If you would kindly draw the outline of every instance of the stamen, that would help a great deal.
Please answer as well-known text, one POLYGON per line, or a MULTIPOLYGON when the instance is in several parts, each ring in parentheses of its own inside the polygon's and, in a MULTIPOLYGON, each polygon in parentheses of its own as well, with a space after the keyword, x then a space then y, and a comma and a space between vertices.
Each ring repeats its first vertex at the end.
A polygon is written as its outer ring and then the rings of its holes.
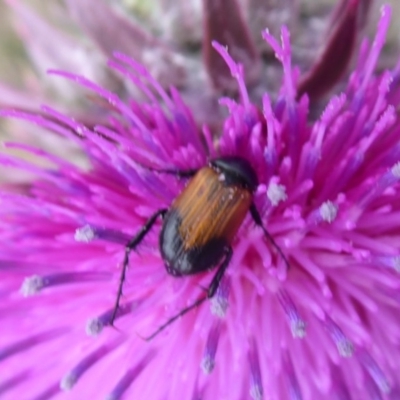
POLYGON ((55 383, 48 387, 37 396, 36 396, 33 398, 31 397, 32 400, 47 400, 53 398, 58 394, 59 394, 60 389, 58 383, 55 383))
POLYGON ((87 335, 90 336, 95 336, 99 335, 102 331, 104 327, 108 325, 110 318, 100 317, 96 318, 88 319, 85 330, 87 335))
MULTIPOLYGON (((86 324, 85 331, 88 336, 96 336, 100 334, 105 327, 110 325, 111 318, 113 314, 114 309, 113 308, 106 311, 102 314, 100 316, 89 319, 86 324)), ((116 320, 128 314, 132 311, 132 308, 136 306, 138 302, 129 302, 122 305, 118 308, 115 320, 116 320)))
POLYGON ((319 224, 323 222, 332 223, 336 218, 338 210, 338 206, 334 203, 328 200, 329 201, 324 202, 320 207, 312 212, 307 219, 308 225, 315 225, 319 224))
POLYGON ((370 259, 372 264, 377 264, 383 267, 388 267, 392 269, 398 273, 400 273, 400 256, 389 256, 384 255, 380 256, 374 256, 370 259))
POLYGON ((73 371, 64 376, 60 382, 60 388, 65 391, 67 391, 71 390, 77 381, 78 380, 78 376, 76 375, 75 371, 73 371))
POLYGON ((269 171, 275 170, 277 163, 277 148, 275 144, 275 136, 279 129, 279 124, 276 118, 275 114, 272 110, 271 102, 268 95, 263 95, 263 111, 267 125, 267 145, 264 151, 264 156, 268 166, 269 171))
POLYGON ((398 179, 400 179, 400 162, 397 162, 393 167, 392 165, 391 172, 393 176, 394 177, 398 179))
POLYGON ((204 394, 206 387, 206 385, 204 384, 199 384, 198 380, 197 383, 195 387, 192 395, 190 400, 204 400, 205 397, 204 394))
POLYGON ((60 384, 60 388, 66 391, 71 390, 76 383, 85 372, 89 369, 98 361, 111 351, 115 349, 121 342, 114 342, 112 345, 106 345, 102 346, 85 357, 69 372, 61 379, 60 384))
POLYGON ((263 400, 263 390, 261 374, 257 349, 257 348, 255 343, 253 339, 251 342, 249 354, 250 374, 250 395, 252 399, 257 400, 263 400))
POLYGON ((300 400, 302 399, 302 395, 296 374, 293 365, 292 361, 289 356, 288 352, 287 351, 284 357, 284 367, 286 374, 286 378, 288 385, 289 398, 292 400, 300 400))
POLYGON ((366 350, 362 350, 357 353, 357 357, 360 362, 382 392, 386 394, 390 393, 391 389, 389 382, 387 378, 384 374, 382 370, 376 362, 366 350))
POLYGON ((377 33, 373 42, 370 53, 364 63, 362 73, 362 80, 359 86, 357 95, 362 98, 365 96, 365 89, 369 83, 371 79, 372 74, 376 66, 377 60, 383 46, 386 40, 387 32, 389 28, 391 16, 391 8, 387 5, 381 6, 381 16, 378 24, 377 33))
POLYGON ((395 256, 397 257, 393 257, 393 268, 394 268, 396 272, 400 273, 400 256, 395 256))
POLYGON ((134 381, 145 368, 149 363, 156 353, 154 352, 149 353, 143 357, 141 361, 131 368, 127 370, 109 395, 106 396, 106 400, 120 400, 123 396, 127 389, 131 386, 134 381))
POLYGON ((352 398, 349 393, 349 389, 344 379, 343 372, 340 366, 336 365, 332 363, 330 366, 331 368, 331 381, 334 382, 334 394, 333 398, 336 400, 351 400, 352 398))
POLYGON ((330 223, 334 221, 337 215, 337 212, 338 208, 335 204, 330 201, 326 201, 321 205, 320 210, 320 214, 322 219, 327 222, 330 223))
POLYGON ((263 398, 263 390, 261 386, 257 385, 252 385, 250 389, 250 395, 252 399, 257 400, 262 400, 263 398))
POLYGON ((279 184, 275 182, 271 182, 268 187, 267 192, 267 196, 273 206, 277 206, 280 202, 284 201, 287 199, 286 188, 284 185, 279 184))
POLYGON ((77 229, 74 237, 76 241, 81 242, 87 243, 97 238, 96 232, 90 225, 86 225, 82 227, 77 229))
POLYGON ((146 84, 148 83, 152 90, 154 90, 162 99, 169 109, 174 110, 174 104, 171 99, 158 81, 154 77, 147 68, 146 68, 141 64, 128 56, 122 53, 116 52, 113 56, 118 60, 128 65, 133 69, 134 73, 139 75, 144 78, 146 84))
POLYGON ((205 374, 209 374, 213 371, 215 364, 215 360, 214 355, 210 354, 204 354, 201 363, 201 368, 205 374))
POLYGON ((208 335, 206 346, 203 355, 201 362, 201 368, 205 374, 209 374, 213 371, 215 364, 215 356, 217 349, 220 336, 220 332, 221 328, 220 321, 216 321, 210 331, 208 335))
POLYGON ((38 275, 34 275, 32 276, 24 279, 23 283, 20 290, 23 296, 26 297, 32 296, 40 292, 43 287, 47 285, 43 278, 38 275))
MULTIPOLYGON (((147 135, 151 135, 151 132, 138 116, 134 113, 132 109, 127 105, 115 94, 102 88, 84 77, 63 71, 57 70, 48 70, 47 72, 50 74, 57 75, 78 83, 80 85, 89 89, 93 91, 102 97, 123 114, 127 118, 133 122, 143 133, 147 135)), ((114 54, 117 59, 121 55, 114 54)))
MULTIPOLYGON (((290 36, 287 26, 282 26, 281 31, 281 37, 282 45, 281 47, 277 39, 276 40, 267 28, 262 32, 262 36, 267 43, 271 46, 275 53, 276 58, 282 62, 284 73, 284 80, 283 87, 285 91, 285 98, 291 108, 296 94, 293 79, 291 53, 291 49, 289 36, 290 36)), ((290 111, 291 116, 294 114, 292 110, 290 111)))
MULTIPOLYGON (((243 65, 235 62, 227 51, 227 47, 221 45, 214 40, 213 39, 212 44, 214 48, 224 60, 230 71, 232 77, 236 79, 239 90, 241 97, 242 102, 247 109, 250 103, 249 95, 246 87, 244 75, 243 65)), ((248 64, 246 71, 253 70, 253 73, 258 73, 256 66, 255 60, 251 60, 253 65, 249 68, 248 64)), ((247 62, 248 62, 248 58, 247 60, 242 60, 247 62)), ((249 49, 249 47, 246 48, 249 49)))
POLYGON ((383 400, 383 398, 379 388, 376 384, 375 382, 369 375, 365 374, 364 381, 365 388, 367 393, 368 393, 369 399, 378 400, 383 400))
POLYGON ((343 332, 339 327, 331 318, 327 316, 324 324, 326 329, 335 343, 339 353, 341 356, 347 358, 352 356, 354 351, 354 347, 351 341, 347 338, 343 332))
POLYGON ((16 373, 9 378, 6 378, 2 377, 2 380, 0 384, 0 394, 12 389, 16 386, 20 385, 21 384, 28 379, 31 375, 31 371, 30 369, 26 369, 21 372, 17 373, 16 373))
POLYGON ((397 162, 387 171, 379 177, 373 187, 369 188, 362 196, 359 201, 359 208, 364 209, 374 200, 378 198, 387 188, 392 186, 397 183, 400 178, 400 162, 397 162))
POLYGON ((214 297, 212 297, 210 301, 211 313, 215 316, 219 318, 223 318, 226 316, 226 312, 229 305, 228 299, 230 290, 230 283, 228 278, 224 277, 221 281, 217 291, 214 297))
POLYGON ((304 320, 300 316, 296 307, 286 291, 280 289, 278 293, 277 292, 278 299, 285 313, 291 329, 292 335, 295 338, 304 338, 306 334, 306 324, 304 320))
POLYGON ((51 330, 43 332, 30 336, 27 338, 11 344, 7 346, 0 349, 0 361, 2 361, 9 357, 14 355, 20 352, 25 351, 33 347, 41 344, 58 338, 67 331, 63 328, 59 328, 57 329, 51 330))
POLYGON ((94 240, 98 239, 119 244, 124 245, 130 241, 131 237, 122 232, 114 230, 97 227, 88 224, 77 229, 74 236, 76 241, 79 242, 88 243, 94 240))
POLYGON ((35 275, 25 278, 21 286, 20 290, 23 296, 27 297, 35 295, 42 291, 45 288, 58 285, 68 284, 85 283, 90 282, 105 281, 111 279, 111 274, 104 272, 82 271, 84 272, 68 272, 41 276, 39 275, 35 275))

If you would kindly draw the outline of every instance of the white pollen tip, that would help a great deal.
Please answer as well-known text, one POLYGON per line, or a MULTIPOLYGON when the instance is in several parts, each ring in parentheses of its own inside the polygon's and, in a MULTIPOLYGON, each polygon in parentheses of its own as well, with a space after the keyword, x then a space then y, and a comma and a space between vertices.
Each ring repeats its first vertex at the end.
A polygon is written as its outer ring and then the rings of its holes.
POLYGON ((74 235, 75 240, 79 242, 83 242, 87 243, 93 240, 96 236, 95 232, 91 226, 90 225, 86 225, 77 229, 75 232, 75 237, 74 235))
POLYGON ((338 351, 341 356, 345 358, 348 358, 352 356, 354 352, 354 347, 352 343, 348 340, 343 340, 337 344, 338 351))
POLYGON ((398 256, 393 258, 393 266, 394 270, 398 273, 400 273, 400 257, 398 256))
POLYGON ((104 325, 100 319, 98 318, 93 318, 88 320, 86 326, 85 330, 87 335, 90 336, 95 336, 99 335, 102 331, 104 327, 104 325))
POLYGON ((392 166, 391 171, 392 175, 397 178, 400 178, 400 162, 398 162, 392 166))
POLYGON ((380 388, 383 393, 388 394, 391 392, 391 388, 390 383, 385 380, 379 384, 380 388))
POLYGON ((215 360, 211 357, 209 355, 205 355, 207 356, 204 356, 201 362, 201 367, 202 371, 206 374, 210 374, 213 370, 215 366, 215 360))
POLYGON ((214 296, 210 301, 210 303, 211 313, 215 316, 219 318, 225 318, 227 309, 229 304, 227 299, 223 297, 219 296, 214 296))
POLYGON ((306 324, 304 321, 300 320, 297 320, 292 323, 291 324, 291 328, 292 336, 295 338, 303 339, 306 335, 306 324))
POLYGON ((280 202, 284 201, 287 199, 286 188, 284 185, 281 185, 274 182, 271 182, 268 187, 267 192, 267 196, 273 206, 277 206, 280 202))
POLYGON ((41 276, 37 275, 33 275, 33 276, 25 278, 21 286, 21 287, 20 291, 24 297, 27 297, 32 296, 40 292, 42 288, 43 288, 45 284, 44 280, 41 276))
POLYGON ((60 384, 60 389, 67 391, 71 390, 74 386, 76 382, 76 378, 74 374, 70 373, 68 373, 61 379, 60 384))
POLYGON ((319 210, 321 218, 325 221, 329 223, 333 222, 336 219, 338 208, 334 203, 330 201, 325 201, 321 206, 319 210))
POLYGON ((263 388, 258 385, 252 385, 251 389, 250 390, 250 395, 252 399, 257 400, 262 400, 263 398, 263 388))

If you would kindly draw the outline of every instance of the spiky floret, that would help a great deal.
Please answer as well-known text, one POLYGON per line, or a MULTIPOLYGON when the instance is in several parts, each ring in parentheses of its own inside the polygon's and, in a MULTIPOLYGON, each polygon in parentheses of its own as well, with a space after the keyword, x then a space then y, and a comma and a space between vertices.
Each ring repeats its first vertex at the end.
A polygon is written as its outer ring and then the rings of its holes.
POLYGON ((243 70, 218 43, 213 44, 227 64, 240 89, 241 100, 220 99, 229 113, 216 146, 207 128, 200 129, 174 89, 168 95, 143 67, 119 53, 109 64, 144 92, 149 101, 124 103, 120 98, 82 77, 58 71, 52 72, 81 84, 109 102, 113 109, 107 126, 88 127, 46 106, 41 116, 14 111, 2 111, 2 116, 23 119, 58 133, 81 146, 91 163, 90 171, 83 171, 69 162, 25 145, 9 143, 5 146, 21 149, 53 165, 47 168, 1 154, 1 164, 25 169, 37 175, 27 193, 1 192, 1 240, 2 342, 0 351, 3 379, 0 390, 5 399, 28 393, 30 399, 47 399, 61 391, 71 390, 72 399, 92 398, 201 399, 301 399, 363 398, 377 396, 393 399, 399 395, 398 360, 400 355, 399 294, 400 184, 400 126, 396 112, 400 97, 398 68, 375 77, 373 71, 389 25, 390 11, 385 6, 373 45, 363 44, 360 59, 345 92, 331 99, 321 117, 311 126, 307 123, 308 97, 296 101, 297 70, 291 67, 289 32, 283 27, 281 43, 265 31, 263 35, 283 65, 284 79, 278 100, 273 104, 265 93, 260 110, 250 102, 244 82, 243 70), (132 257, 115 329, 108 328, 125 244, 155 210, 169 205, 186 182, 142 168, 198 168, 217 155, 234 155, 250 160, 261 182, 254 199, 269 230, 289 260, 291 269, 270 248, 261 231, 248 218, 234 242, 234 256, 215 299, 185 316, 149 343, 141 339, 181 309, 196 300, 211 278, 211 273, 180 280, 167 275, 158 250, 158 228, 153 231, 132 257))

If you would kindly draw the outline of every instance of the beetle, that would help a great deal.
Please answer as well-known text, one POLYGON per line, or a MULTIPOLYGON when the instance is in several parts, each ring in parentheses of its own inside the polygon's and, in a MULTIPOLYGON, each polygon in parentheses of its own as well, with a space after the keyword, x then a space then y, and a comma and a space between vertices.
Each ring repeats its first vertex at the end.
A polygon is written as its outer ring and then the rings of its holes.
POLYGON ((254 194, 258 186, 258 178, 253 168, 246 159, 236 156, 224 156, 210 161, 207 166, 198 169, 182 171, 178 170, 158 170, 145 167, 155 172, 173 174, 180 178, 191 178, 187 185, 172 203, 169 209, 165 208, 156 211, 147 221, 136 235, 127 243, 120 277, 117 295, 110 322, 112 327, 118 311, 130 253, 145 237, 160 217, 163 221, 159 239, 160 252, 168 274, 177 277, 197 274, 218 267, 204 295, 160 326, 155 332, 145 339, 150 340, 163 330, 175 320, 214 296, 232 257, 232 243, 235 236, 248 212, 257 226, 261 228, 265 236, 280 255, 289 269, 289 264, 283 252, 263 225, 260 215, 253 201, 254 194))

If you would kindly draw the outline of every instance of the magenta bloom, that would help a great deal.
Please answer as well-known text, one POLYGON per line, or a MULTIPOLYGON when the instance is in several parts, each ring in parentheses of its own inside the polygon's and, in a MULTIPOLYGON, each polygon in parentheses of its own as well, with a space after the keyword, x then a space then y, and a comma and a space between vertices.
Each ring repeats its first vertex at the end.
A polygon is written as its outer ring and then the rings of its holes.
POLYGON ((6 147, 25 151, 33 162, 1 154, 1 165, 21 168, 35 175, 31 185, 1 192, 0 289, 2 294, 0 359, 1 363, 0 398, 5 399, 133 399, 274 400, 297 399, 400 399, 400 294, 400 125, 396 109, 400 103, 400 66, 377 77, 372 75, 389 26, 390 10, 384 7, 374 45, 362 44, 359 61, 344 92, 332 98, 318 121, 308 124, 308 96, 296 100, 298 69, 292 69, 289 32, 283 27, 281 43, 266 31, 263 35, 283 65, 284 78, 278 99, 273 103, 266 93, 259 108, 250 102, 244 79, 244 72, 223 47, 213 44, 225 61, 240 90, 240 102, 226 97, 219 102, 230 112, 216 143, 207 127, 199 127, 174 88, 167 94, 145 69, 127 57, 117 53, 109 64, 145 94, 147 101, 124 103, 119 97, 77 75, 56 71, 51 72, 81 84, 108 102, 104 112, 109 114, 107 125, 91 127, 43 106, 43 115, 6 110, 1 115, 23 119, 57 133, 81 147, 91 164, 87 171, 41 150, 9 142, 6 147), (215 271, 184 278, 175 278, 167 273, 158 249, 159 222, 131 256, 120 309, 115 322, 116 330, 109 327, 126 243, 158 208, 167 208, 184 187, 186 180, 148 170, 143 165, 156 169, 190 169, 203 167, 209 159, 227 155, 241 156, 251 163, 261 181, 254 199, 263 221, 290 263, 290 270, 248 216, 233 243, 234 255, 216 296, 169 326, 149 343, 143 340, 177 312, 202 297, 215 271))

